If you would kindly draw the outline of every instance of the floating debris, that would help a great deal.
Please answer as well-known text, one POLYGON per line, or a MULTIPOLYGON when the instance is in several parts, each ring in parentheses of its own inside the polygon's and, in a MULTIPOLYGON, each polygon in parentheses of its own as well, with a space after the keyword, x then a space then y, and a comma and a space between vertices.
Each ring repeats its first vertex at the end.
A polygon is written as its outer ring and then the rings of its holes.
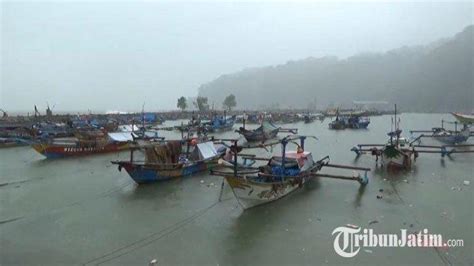
POLYGON ((0 221, 0 224, 3 224, 12 222, 25 218, 23 217, 18 217, 10 219, 0 221))
POLYGON ((378 220, 373 220, 369 222, 369 225, 375 224, 379 222, 378 220))

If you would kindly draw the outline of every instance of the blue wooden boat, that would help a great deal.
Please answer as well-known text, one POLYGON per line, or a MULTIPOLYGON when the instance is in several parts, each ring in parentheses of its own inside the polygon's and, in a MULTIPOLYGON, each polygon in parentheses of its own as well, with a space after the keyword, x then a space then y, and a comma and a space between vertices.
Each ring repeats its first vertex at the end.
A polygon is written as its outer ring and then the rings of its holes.
POLYGON ((470 137, 474 135, 474 132, 471 131, 469 124, 463 124, 463 128, 460 130, 458 130, 458 121, 452 122, 441 120, 441 127, 434 127, 430 130, 411 130, 412 138, 421 142, 421 138, 432 138, 437 140, 443 143, 452 144, 458 144, 466 142, 470 137), (445 123, 454 124, 454 130, 445 129, 444 125, 445 123), (421 135, 413 136, 414 133, 421 133, 421 135))
POLYGON ((236 116, 229 117, 221 116, 214 116, 212 120, 204 124, 205 128, 206 131, 211 132, 220 132, 232 130, 233 127, 235 123, 236 117, 236 116))
POLYGON ((126 161, 111 161, 118 166, 119 171, 125 169, 132 179, 139 184, 144 184, 167 180, 180 177, 189 176, 199 172, 206 171, 218 166, 218 161, 223 155, 225 151, 215 149, 213 142, 203 142, 192 145, 192 141, 185 140, 181 141, 170 141, 158 143, 152 143, 148 142, 132 148, 131 153, 130 160, 126 161), (134 157, 134 150, 141 150, 144 154, 143 161, 134 157))
POLYGON ((337 130, 349 128, 352 129, 366 129, 370 123, 370 119, 368 117, 364 117, 357 115, 353 115, 341 116, 337 115, 335 120, 329 123, 329 128, 337 130))
MULTIPOLYGON (((402 130, 398 128, 400 120, 397 120, 397 106, 395 105, 394 117, 392 120, 392 126, 395 130, 391 131, 387 134, 389 138, 388 142, 383 144, 358 144, 351 149, 358 156, 365 154, 369 154, 375 156, 377 165, 381 157, 381 165, 393 170, 410 169, 413 163, 421 153, 426 153, 430 154, 439 153, 442 157, 449 156, 456 153, 473 153, 474 150, 466 149, 474 147, 474 145, 466 144, 467 145, 452 144, 439 146, 431 145, 415 145, 413 144, 421 139, 423 135, 411 140, 401 137, 402 130)), ((438 128, 432 131, 442 137, 447 141, 452 135, 448 132, 444 132, 438 128), (446 134, 443 136, 438 134, 446 134)), ((421 130, 411 132, 426 132, 421 130)))

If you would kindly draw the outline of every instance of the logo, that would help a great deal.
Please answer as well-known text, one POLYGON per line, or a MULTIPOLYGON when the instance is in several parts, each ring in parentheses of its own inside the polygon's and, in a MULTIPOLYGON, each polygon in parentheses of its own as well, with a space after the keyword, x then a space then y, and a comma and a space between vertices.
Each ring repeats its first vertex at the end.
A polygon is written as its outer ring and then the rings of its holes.
POLYGON ((360 247, 354 245, 354 240, 355 234, 360 232, 361 228, 338 227, 332 232, 332 236, 336 234, 334 241, 334 249, 337 254, 343 257, 348 258, 353 257, 359 253, 360 247))
POLYGON ((346 226, 338 227, 333 230, 334 241, 333 246, 336 253, 342 257, 349 258, 356 256, 360 251, 361 247, 414 247, 425 247, 446 248, 451 247, 464 246, 464 241, 461 239, 450 239, 444 242, 441 234, 430 234, 426 228, 416 233, 407 233, 407 229, 401 229, 399 234, 375 234, 372 229, 363 228, 353 225, 348 225, 346 226))

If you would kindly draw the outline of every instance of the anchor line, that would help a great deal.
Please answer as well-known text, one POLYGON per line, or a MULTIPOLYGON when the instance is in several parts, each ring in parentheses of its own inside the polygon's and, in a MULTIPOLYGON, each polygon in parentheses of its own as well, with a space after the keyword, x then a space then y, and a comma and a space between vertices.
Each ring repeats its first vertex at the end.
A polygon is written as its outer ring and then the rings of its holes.
POLYGON ((219 200, 211 205, 199 211, 193 215, 180 221, 173 224, 157 232, 153 233, 138 240, 132 242, 126 245, 111 251, 98 257, 83 263, 85 265, 91 264, 97 262, 96 265, 102 264, 114 259, 125 255, 131 252, 151 244, 175 232, 185 226, 189 224, 203 215, 219 203, 219 200))
MULTIPOLYGON (((437 247, 433 247, 436 253, 442 262, 446 265, 452 265, 452 264, 447 257, 442 254, 438 249, 437 247)), ((406 204, 405 202, 394 185, 393 186, 393 182, 391 180, 390 184, 392 187, 399 200, 403 203, 402 204, 406 206, 406 204)), ((411 213, 414 218, 416 223, 420 225, 422 224, 418 219, 415 214, 411 213)))

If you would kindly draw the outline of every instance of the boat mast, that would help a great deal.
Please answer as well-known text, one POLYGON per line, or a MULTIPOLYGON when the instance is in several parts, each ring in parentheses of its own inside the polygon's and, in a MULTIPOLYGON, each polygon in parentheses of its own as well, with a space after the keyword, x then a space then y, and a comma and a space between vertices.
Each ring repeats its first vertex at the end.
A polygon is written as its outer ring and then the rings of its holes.
POLYGON ((144 140, 145 136, 145 116, 144 111, 145 101, 142 106, 142 137, 144 140))
POLYGON ((395 104, 395 127, 396 141, 396 145, 400 144, 399 143, 399 125, 397 121, 397 104, 395 104))

